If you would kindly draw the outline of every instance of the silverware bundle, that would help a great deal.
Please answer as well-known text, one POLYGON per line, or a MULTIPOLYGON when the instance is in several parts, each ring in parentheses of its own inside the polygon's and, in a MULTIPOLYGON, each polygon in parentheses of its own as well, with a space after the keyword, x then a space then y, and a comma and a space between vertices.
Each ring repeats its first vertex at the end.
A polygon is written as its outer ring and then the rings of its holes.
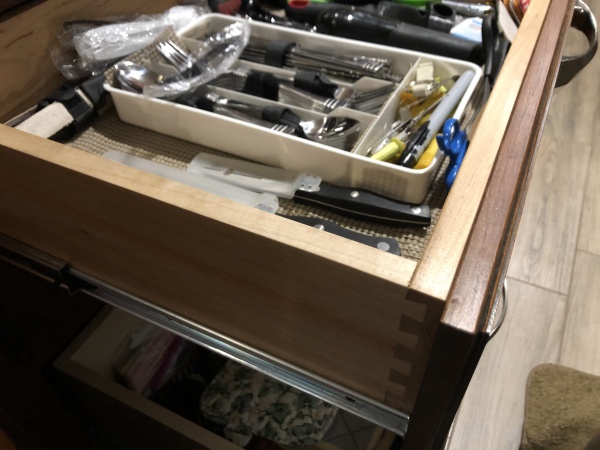
MULTIPOLYGON (((284 49, 280 52, 282 57, 277 59, 281 61, 281 67, 287 67, 297 69, 307 69, 318 70, 330 75, 345 79, 354 80, 366 76, 397 82, 402 81, 403 75, 394 73, 391 67, 391 60, 377 57, 337 55, 319 51, 305 49, 296 44, 292 44, 284 47, 278 46, 284 49)), ((241 58, 250 61, 263 64, 269 64, 271 51, 268 43, 261 43, 256 41, 248 44, 242 53, 241 58)))
POLYGON ((209 51, 205 54, 197 58, 187 51, 178 46, 176 43, 170 40, 166 40, 156 44, 156 48, 166 61, 176 68, 181 75, 186 78, 192 77, 207 73, 208 69, 213 69, 225 58, 235 50, 235 45, 230 43, 221 43, 216 45, 209 51))
MULTIPOLYGON (((320 117, 310 120, 304 120, 293 112, 282 108, 271 109, 271 114, 267 114, 268 108, 254 104, 237 101, 207 90, 200 94, 210 103, 209 110, 229 117, 234 118, 267 128, 280 133, 294 135, 319 143, 346 150, 350 149, 356 140, 361 129, 360 121, 347 117, 320 117)), ((204 104, 208 105, 205 100, 204 104)))
MULTIPOLYGON (((275 78, 278 86, 277 97, 273 100, 326 114, 338 107, 345 107, 355 109, 363 112, 376 114, 396 87, 392 82, 379 87, 367 90, 358 90, 351 87, 337 85, 329 80, 326 80, 332 87, 330 96, 326 97, 295 86, 294 77, 277 74, 268 74, 275 78)), ((248 78, 253 71, 243 67, 239 67, 220 76, 211 82, 212 85, 244 93, 248 78)))
MULTIPOLYGON (((326 116, 337 107, 351 108, 375 115, 396 87, 395 82, 374 80, 367 83, 368 89, 356 89, 339 80, 335 82, 314 70, 297 70, 288 74, 265 72, 239 67, 212 80, 208 79, 209 85, 172 97, 175 102, 199 108, 264 127, 280 133, 298 136, 322 144, 350 151, 361 131, 361 122, 353 117, 326 116), (263 106, 236 100, 212 91, 211 86, 257 95, 284 104, 263 106), (257 76, 258 81, 267 81, 273 92, 268 96, 246 91, 249 78, 257 76), (284 105, 292 105, 307 110, 315 111, 325 116, 315 117, 314 113, 302 118, 284 105)), ((155 49, 178 73, 169 79, 184 80, 205 73, 212 63, 228 55, 231 44, 220 44, 201 57, 196 57, 171 40, 165 40, 156 44, 155 49)), ((168 81, 162 75, 147 67, 129 62, 124 62, 115 67, 116 77, 123 89, 144 93, 147 87, 156 85, 160 87, 168 81)), ((374 70, 383 66, 380 60, 377 65, 372 61, 372 65, 364 65, 363 70, 374 70)), ((250 84, 260 85, 253 80, 250 84)), ((267 90, 261 84, 260 89, 267 90)))

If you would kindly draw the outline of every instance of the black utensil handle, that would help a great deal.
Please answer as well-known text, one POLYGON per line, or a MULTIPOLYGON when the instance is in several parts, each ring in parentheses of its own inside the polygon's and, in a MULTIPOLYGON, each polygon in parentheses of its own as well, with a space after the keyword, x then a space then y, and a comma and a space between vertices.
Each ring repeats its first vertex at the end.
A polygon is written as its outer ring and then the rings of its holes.
POLYGON ((278 101, 279 97, 279 81, 273 74, 255 70, 251 70, 247 77, 243 88, 243 92, 250 95, 256 96, 270 100, 278 101))
POLYGON ((419 26, 426 27, 428 26, 430 13, 428 9, 423 9, 412 6, 385 0, 382 0, 376 4, 376 8, 375 12, 385 17, 392 19, 419 26))
POLYGON ((289 109, 281 106, 266 106, 262 108, 261 119, 272 123, 286 125, 293 128, 296 136, 307 138, 304 130, 300 124, 302 120, 299 116, 289 109))
POLYGON ((297 70, 294 79, 293 85, 298 88, 327 98, 334 97, 335 93, 338 88, 338 85, 334 83, 325 76, 317 71, 307 70, 297 70))
MULTIPOLYGON (((278 102, 280 81, 274 74, 257 70, 251 70, 248 75, 242 92, 247 94, 257 96, 278 102)), ((338 85, 334 83, 325 76, 316 71, 308 70, 297 70, 293 80, 293 86, 299 89, 327 98, 334 97, 338 85)))
POLYGON ((285 107, 279 106, 266 106, 262 108, 261 119, 271 122, 290 126, 295 127, 299 126, 301 119, 299 116, 289 109, 285 107))
POLYGON ((399 22, 389 19, 377 14, 367 11, 349 7, 339 6, 341 7, 329 9, 320 14, 317 20, 317 32, 353 39, 376 43, 384 44, 388 36, 399 22))
POLYGON ((189 94, 185 94, 182 96, 178 97, 175 101, 180 104, 201 109, 206 111, 213 112, 216 102, 209 99, 202 95, 189 94))
POLYGON ((321 14, 317 22, 318 31, 328 34, 401 48, 450 57, 482 64, 484 58, 481 44, 454 36, 447 33, 389 19, 380 15, 363 10, 344 8, 328 10, 321 14))
POLYGON ((281 17, 270 13, 266 11, 259 8, 255 7, 255 9, 247 12, 246 15, 253 20, 271 24, 275 25, 284 26, 290 28, 298 29, 306 31, 311 31, 312 26, 308 25, 304 23, 295 21, 290 17, 281 17))
POLYGON ((386 44, 391 46, 424 52, 472 62, 482 64, 484 59, 483 50, 481 44, 454 36, 444 32, 420 27, 413 25, 400 23, 389 35, 386 44))
POLYGON ((280 67, 284 67, 287 54, 296 44, 292 42, 283 41, 279 40, 273 40, 268 44, 266 53, 264 63, 271 66, 280 67))
POLYGON ((293 20, 314 25, 316 24, 319 14, 332 8, 339 7, 339 5, 328 3, 320 3, 308 2, 300 6, 296 5, 293 3, 287 3, 284 9, 287 17, 293 20))
POLYGON ((431 213, 428 205, 413 205, 397 201, 363 190, 339 187, 321 184, 318 191, 312 192, 297 190, 293 199, 300 203, 315 205, 329 209, 346 216, 368 221, 377 222, 397 226, 428 226, 431 222, 431 213))
POLYGON ((357 242, 376 248, 395 255, 400 255, 400 247, 396 239, 390 238, 369 236, 356 232, 330 221, 314 217, 288 216, 280 215, 289 219, 345 238, 357 242))
POLYGON ((491 77, 492 71, 494 68, 495 47, 499 33, 497 22, 495 17, 490 15, 483 18, 482 27, 482 40, 485 58, 484 67, 484 76, 487 80, 491 77))

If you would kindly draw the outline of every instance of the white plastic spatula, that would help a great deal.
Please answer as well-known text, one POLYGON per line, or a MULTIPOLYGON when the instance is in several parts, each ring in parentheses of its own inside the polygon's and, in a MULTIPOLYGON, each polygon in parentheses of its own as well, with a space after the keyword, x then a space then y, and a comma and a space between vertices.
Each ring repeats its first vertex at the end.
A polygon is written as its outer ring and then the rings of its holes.
MULTIPOLYGON (((275 212, 278 208, 278 198, 272 194, 264 193, 258 193, 215 180, 209 177, 200 176, 137 157, 120 152, 112 150, 105 153, 104 157, 113 161, 152 173, 156 175, 202 189, 220 196, 271 212, 275 212)), ((323 219, 307 217, 283 216, 289 219, 347 238, 392 254, 400 255, 400 248, 398 242, 391 238, 370 236, 354 232, 329 221, 323 219)), ((265 166, 265 170, 270 169, 265 166)))
POLYGON ((261 164, 204 153, 200 153, 193 159, 187 171, 193 173, 258 192, 266 192, 296 201, 329 209, 343 215, 363 220, 398 226, 414 225, 419 226, 429 225, 431 220, 430 208, 426 205, 411 205, 384 197, 368 191, 322 184, 320 177, 267 166, 261 164))
POLYGON ((257 192, 267 192, 285 198, 293 198, 295 192, 301 188, 316 191, 322 181, 320 177, 237 159, 223 157, 207 153, 199 153, 192 161, 188 167, 188 172, 204 175, 220 181, 225 181, 234 185, 257 192))
POLYGON ((171 167, 142 158, 114 150, 110 150, 103 154, 104 158, 157 175, 161 177, 176 181, 214 194, 223 197, 266 211, 270 213, 274 213, 278 210, 279 204, 277 196, 268 193, 258 192, 238 187, 230 183, 220 181, 207 177, 200 177, 191 173, 171 167))

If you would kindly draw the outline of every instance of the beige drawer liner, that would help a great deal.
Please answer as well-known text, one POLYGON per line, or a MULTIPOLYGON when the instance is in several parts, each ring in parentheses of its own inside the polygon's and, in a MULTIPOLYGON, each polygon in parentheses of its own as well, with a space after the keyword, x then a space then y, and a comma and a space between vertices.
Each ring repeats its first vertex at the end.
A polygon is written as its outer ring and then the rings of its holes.
MULTIPOLYGON (((198 152, 205 151, 218 154, 223 153, 199 145, 127 124, 121 121, 114 110, 110 110, 94 121, 90 127, 67 144, 93 154, 101 155, 107 150, 116 150, 142 157, 184 170, 198 152)), ((323 209, 299 204, 290 200, 280 199, 279 214, 317 217, 332 221, 352 230, 374 236, 395 238, 399 243, 402 256, 417 261, 421 258, 441 211, 442 206, 447 194, 444 184, 445 162, 438 173, 424 202, 430 205, 432 213, 432 224, 425 228, 408 227, 404 228, 388 226, 346 218, 323 209)))

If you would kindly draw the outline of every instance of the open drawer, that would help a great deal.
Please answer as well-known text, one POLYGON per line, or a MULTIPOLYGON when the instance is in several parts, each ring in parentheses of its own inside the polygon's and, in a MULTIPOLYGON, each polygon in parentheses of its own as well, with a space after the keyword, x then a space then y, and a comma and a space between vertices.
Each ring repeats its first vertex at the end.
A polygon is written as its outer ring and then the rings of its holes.
MULTIPOLYGON (((436 448, 443 441, 487 338, 486 334, 509 256, 537 144, 558 69, 563 42, 573 9, 572 1, 539 0, 531 4, 483 113, 459 174, 434 227, 427 231, 427 242, 418 258, 399 257, 256 210, 5 126, 0 126, 0 229, 5 247, 17 242, 65 264, 58 268, 64 281, 79 279, 73 286, 198 340, 248 361, 250 357, 269 364, 262 369, 278 373, 301 387, 365 416, 392 417, 378 421, 405 436, 404 448, 436 448)), ((172 5, 174 1, 90 2, 67 3, 50 0, 0 24, 3 70, 0 76, 4 90, 0 118, 3 122, 30 107, 62 82, 49 57, 52 38, 64 19, 102 17, 129 12, 158 13, 172 5)))
MULTIPOLYGON (((185 361, 177 363, 172 375, 174 381, 159 395, 143 395, 127 387, 125 382, 117 376, 116 362, 126 343, 143 339, 139 334, 152 333, 144 320, 123 311, 106 306, 98 315, 58 358, 53 365, 65 376, 65 381, 86 412, 103 431, 107 440, 116 439, 128 448, 161 448, 194 449, 201 448, 231 450, 243 448, 238 445, 245 435, 240 424, 234 423, 228 428, 239 432, 230 436, 231 441, 223 437, 222 423, 215 423, 204 416, 201 406, 201 392, 209 388, 212 376, 223 366, 224 358, 188 345, 178 355, 185 361), (183 398, 190 398, 189 402, 182 402, 183 398)), ((347 421, 351 426, 350 430, 362 430, 360 441, 369 442, 369 448, 382 450, 390 448, 392 434, 379 427, 345 414, 327 405, 325 411, 334 410, 333 416, 327 420, 327 429, 315 435, 335 448, 335 442, 340 443, 338 435, 344 428, 338 425, 347 421)), ((278 437, 288 440, 293 436, 287 431, 278 437)), ((263 431, 268 429, 262 421, 256 421, 257 426, 261 422, 263 431)), ((234 421, 240 418, 236 415, 228 414, 234 421)), ((225 398, 222 402, 231 403, 231 398, 225 398)), ((217 385, 224 383, 222 374, 217 385)), ((257 388, 255 392, 259 398, 261 389, 257 388)), ((268 389, 269 384, 264 383, 262 389, 268 389)), ((256 384, 264 378, 254 378, 256 384)), ((263 395, 262 405, 267 403, 263 395)))
POLYGON ((123 342, 142 320, 118 310, 112 311, 106 307, 86 329, 55 362, 55 367, 62 373, 66 375, 68 384, 94 422, 101 425, 102 429, 111 436, 118 436, 121 443, 129 448, 175 448, 182 449, 215 448, 232 450, 240 448, 223 438, 172 412, 114 381, 113 367, 115 356, 123 342), (125 433, 127 429, 136 431, 136 433, 125 433))

